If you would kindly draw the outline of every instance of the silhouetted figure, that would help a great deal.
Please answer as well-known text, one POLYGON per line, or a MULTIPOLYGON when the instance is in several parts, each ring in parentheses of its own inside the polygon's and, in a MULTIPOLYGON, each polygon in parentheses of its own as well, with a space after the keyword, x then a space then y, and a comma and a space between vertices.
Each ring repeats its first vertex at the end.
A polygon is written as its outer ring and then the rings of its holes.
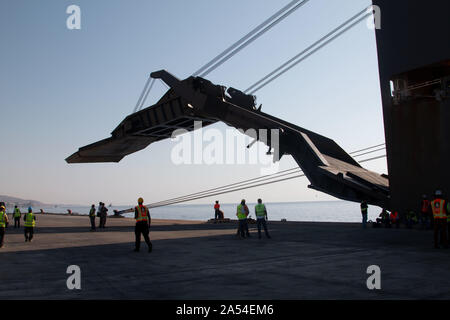
POLYGON ((0 208, 0 248, 2 248, 4 244, 4 242, 5 230, 8 224, 8 217, 6 211, 6 209, 4 205, 1 205, 0 208))
POLYGON ((362 220, 362 224, 363 228, 366 228, 368 216, 368 205, 366 201, 364 199, 361 203, 360 207, 361 207, 362 220))
POLYGON ((267 227, 266 221, 267 219, 267 211, 265 205, 263 204, 261 198, 256 201, 258 202, 256 206, 255 207, 255 213, 257 220, 258 236, 260 240, 261 238, 261 226, 263 226, 265 233, 265 234, 267 238, 271 238, 268 232, 267 227))
POLYGON ((17 205, 15 205, 13 214, 14 220, 14 228, 20 228, 21 211, 20 210, 17 205))
POLYGON ((420 206, 421 210, 420 211, 420 220, 421 228, 424 229, 429 229, 431 226, 431 222, 432 216, 430 202, 427 197, 427 195, 423 194, 422 199, 420 206))
POLYGON ((152 244, 149 237, 149 230, 151 223, 151 219, 149 211, 147 207, 143 205, 143 198, 138 198, 138 206, 135 207, 135 217, 136 221, 135 232, 135 252, 138 252, 140 250, 141 234, 143 235, 146 242, 148 246, 148 252, 152 252, 152 244))
POLYGON ((25 242, 31 242, 33 238, 35 225, 36 223, 36 217, 32 211, 32 207, 28 207, 28 211, 24 216, 24 222, 25 220, 24 226, 24 230, 25 242))
POLYGON ((245 199, 243 199, 239 205, 237 206, 237 210, 236 217, 237 215, 239 221, 239 225, 237 233, 241 238, 250 237, 247 220, 247 218, 249 214, 249 210, 246 204, 245 203, 245 199))
POLYGON ((443 197, 442 192, 443 191, 437 190, 435 192, 434 198, 431 202, 431 209, 433 214, 434 222, 434 247, 439 249, 439 245, 443 246, 446 248, 448 247, 447 232, 447 219, 446 202, 443 197))
POLYGON ((92 204, 89 214, 90 221, 91 225, 91 231, 95 231, 96 229, 95 221, 96 213, 96 209, 94 204, 92 204))
POLYGON ((97 209, 100 211, 100 221, 99 228, 105 228, 105 227, 107 216, 108 209, 106 208, 104 203, 102 201, 101 204, 101 208, 97 209))
POLYGON ((220 206, 219 201, 215 201, 214 209, 215 211, 215 218, 214 218, 215 220, 220 219, 220 206))

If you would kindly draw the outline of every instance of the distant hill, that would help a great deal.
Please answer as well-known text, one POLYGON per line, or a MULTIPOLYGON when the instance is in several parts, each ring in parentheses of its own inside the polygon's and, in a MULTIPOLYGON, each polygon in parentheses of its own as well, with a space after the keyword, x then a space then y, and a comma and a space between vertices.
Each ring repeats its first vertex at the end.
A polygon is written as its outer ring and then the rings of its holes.
POLYGON ((9 207, 16 205, 20 207, 35 206, 49 206, 39 201, 33 200, 27 200, 15 197, 0 195, 0 202, 5 202, 6 206, 9 207))

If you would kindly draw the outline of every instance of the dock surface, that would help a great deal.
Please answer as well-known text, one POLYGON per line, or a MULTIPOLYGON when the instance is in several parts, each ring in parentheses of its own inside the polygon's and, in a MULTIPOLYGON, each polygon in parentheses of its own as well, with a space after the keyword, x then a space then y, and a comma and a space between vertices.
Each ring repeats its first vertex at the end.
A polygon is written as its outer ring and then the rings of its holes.
POLYGON ((12 225, 6 230, 5 247, 0 250, 0 299, 7 299, 238 299, 252 300, 259 299, 450 299, 450 279, 447 275, 450 267, 450 249, 433 249, 433 234, 430 230, 370 228, 363 229, 359 223, 267 222, 273 239, 258 239, 255 225, 250 225, 251 239, 240 240, 236 236, 237 223, 211 224, 198 221, 153 220, 150 235, 153 245, 153 253, 148 253, 144 240, 139 253, 134 252, 134 220, 126 218, 109 218, 105 229, 91 233, 88 216, 38 215, 33 243, 24 242, 23 227, 15 230, 12 225), (78 265, 81 270, 81 290, 68 290, 66 283, 69 276, 66 272, 68 265, 78 265), (381 269, 381 290, 368 290, 366 283, 368 278, 367 267, 375 264, 381 269))

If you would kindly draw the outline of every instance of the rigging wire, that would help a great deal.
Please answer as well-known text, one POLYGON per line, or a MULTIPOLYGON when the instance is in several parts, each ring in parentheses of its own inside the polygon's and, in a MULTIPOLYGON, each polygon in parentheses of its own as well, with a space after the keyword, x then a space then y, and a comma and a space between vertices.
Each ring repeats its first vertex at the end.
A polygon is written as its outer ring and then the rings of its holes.
POLYGON ((210 73, 231 58, 258 38, 264 34, 276 25, 305 4, 308 0, 304 0, 278 18, 270 24, 253 36, 247 41, 238 47, 221 59, 208 69, 200 74, 199 77, 204 77, 210 73))
MULTIPOLYGON (((192 199, 182 200, 166 204, 158 204, 160 205, 153 204, 147 205, 151 208, 153 208, 171 205, 179 203, 187 202, 200 199, 218 195, 239 191, 241 190, 253 188, 266 185, 289 180, 297 178, 303 177, 306 175, 304 174, 300 174, 295 176, 267 182, 261 183, 255 185, 244 187, 237 188, 232 190, 219 192, 202 196, 191 198, 192 199)), ((378 159, 380 159, 386 157, 386 155, 383 155, 379 156, 368 159, 361 160, 360 163, 371 161, 378 159)))
MULTIPOLYGON (((248 41, 254 41, 248 39, 254 36, 258 32, 265 27, 272 21, 288 10, 293 6, 297 4, 295 8, 294 6, 294 11, 304 4, 310 0, 304 0, 299 5, 299 0, 294 0, 289 3, 281 9, 260 24, 236 42, 214 58, 207 63, 198 70, 192 74, 193 76, 197 76, 204 73, 205 70, 209 68, 214 64, 215 64, 225 56, 238 47, 242 44, 244 44, 248 41)), ((281 21, 280 19, 277 23, 281 21)))
POLYGON ((138 109, 141 104, 141 102, 147 90, 149 85, 152 78, 150 77, 149 77, 146 82, 143 90, 139 98, 133 111, 134 114, 138 109))
POLYGON ((142 101, 140 106, 137 111, 140 111, 142 108, 152 88, 155 82, 155 79, 152 78, 152 82, 151 80, 150 85, 142 101))
MULTIPOLYGON (((186 195, 157 202, 150 204, 153 205, 169 204, 175 201, 186 200, 190 198, 202 195, 206 196, 212 192, 219 190, 231 190, 228 192, 232 192, 232 188, 241 187, 245 185, 249 185, 253 183, 265 181, 270 180, 284 176, 287 176, 296 173, 302 172, 298 166, 290 169, 284 170, 277 173, 263 176, 234 183, 210 189, 186 195), (300 170, 299 172, 296 172, 296 170, 300 170)), ((372 153, 379 151, 384 150, 384 148, 373 150, 373 151, 355 155, 357 157, 367 154, 372 153)), ((368 150, 371 148, 367 148, 359 150, 349 153, 352 154, 359 153, 359 152, 368 150)), ((380 146, 373 146, 372 148, 380 146)))
POLYGON ((280 76, 324 47, 352 28, 365 19, 369 16, 373 14, 372 12, 368 13, 357 19, 361 15, 365 12, 367 12, 366 8, 359 12, 323 37, 299 53, 256 82, 244 91, 246 93, 250 92, 252 95, 276 79, 280 76), (344 27, 354 20, 358 19, 348 26, 344 27), (324 42, 323 41, 328 38, 329 39, 324 42), (303 56, 306 52, 307 54, 303 56), (335 34, 334 36, 331 35, 335 34), (331 38, 328 37, 332 36, 331 38), (311 51, 309 50, 314 49, 311 51))
MULTIPOLYGON (((294 0, 287 5, 220 54, 214 58, 193 74, 195 76, 205 76, 221 65, 284 19, 310 0, 304 0, 301 2, 294 0), (271 21, 277 17, 276 21, 271 21)), ((245 94, 252 89, 251 95, 267 85, 295 66, 309 57, 325 46, 330 43, 355 26, 373 13, 368 13, 346 27, 344 27, 368 10, 365 9, 349 19, 322 38, 277 68, 245 90, 245 94), (320 43, 331 36, 333 36, 322 44, 320 43), (307 53, 310 49, 314 49, 308 53, 307 53)), ((291 177, 280 179, 278 178, 296 173, 300 168, 296 167, 273 174, 247 180, 191 194, 154 203, 148 206, 152 208, 190 201, 194 200, 256 187, 306 176, 301 174, 291 177), (264 181, 275 179, 279 179, 272 181, 261 183, 264 181), (257 181, 258 184, 252 184, 257 181), (220 192, 215 192, 220 189, 220 192)), ((155 79, 149 78, 147 81, 135 107, 134 112, 141 109, 149 93, 153 86, 155 79)), ((385 144, 378 145, 352 152, 351 154, 370 150, 385 144)), ((380 149, 374 150, 353 156, 357 157, 386 149, 381 147, 380 149)), ((386 155, 360 160, 361 163, 385 157, 386 155)))

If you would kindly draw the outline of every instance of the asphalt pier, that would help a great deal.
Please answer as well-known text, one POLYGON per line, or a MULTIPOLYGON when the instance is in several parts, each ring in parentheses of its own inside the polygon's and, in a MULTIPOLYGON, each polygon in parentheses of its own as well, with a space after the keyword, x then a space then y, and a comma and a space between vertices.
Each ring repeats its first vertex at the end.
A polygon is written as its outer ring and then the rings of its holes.
POLYGON ((362 228, 360 224, 345 223, 269 222, 272 239, 258 239, 254 225, 250 226, 252 238, 243 240, 236 238, 236 223, 213 224, 197 221, 153 220, 151 234, 154 250, 150 254, 143 242, 140 253, 134 253, 134 220, 125 218, 108 218, 106 229, 93 232, 89 231, 89 218, 85 216, 37 215, 37 226, 33 242, 25 243, 23 233, 23 227, 19 230, 9 227, 6 232, 5 247, 0 250, 0 299, 7 299, 239 299, 251 300, 260 299, 450 299, 450 279, 447 275, 450 267, 450 249, 433 249, 433 236, 431 230, 386 229, 362 228), (81 271, 81 289, 68 290, 66 283, 69 276, 66 272, 69 265, 78 265, 81 271), (366 282, 369 276, 366 269, 373 264, 380 267, 381 290, 368 290, 366 282))

